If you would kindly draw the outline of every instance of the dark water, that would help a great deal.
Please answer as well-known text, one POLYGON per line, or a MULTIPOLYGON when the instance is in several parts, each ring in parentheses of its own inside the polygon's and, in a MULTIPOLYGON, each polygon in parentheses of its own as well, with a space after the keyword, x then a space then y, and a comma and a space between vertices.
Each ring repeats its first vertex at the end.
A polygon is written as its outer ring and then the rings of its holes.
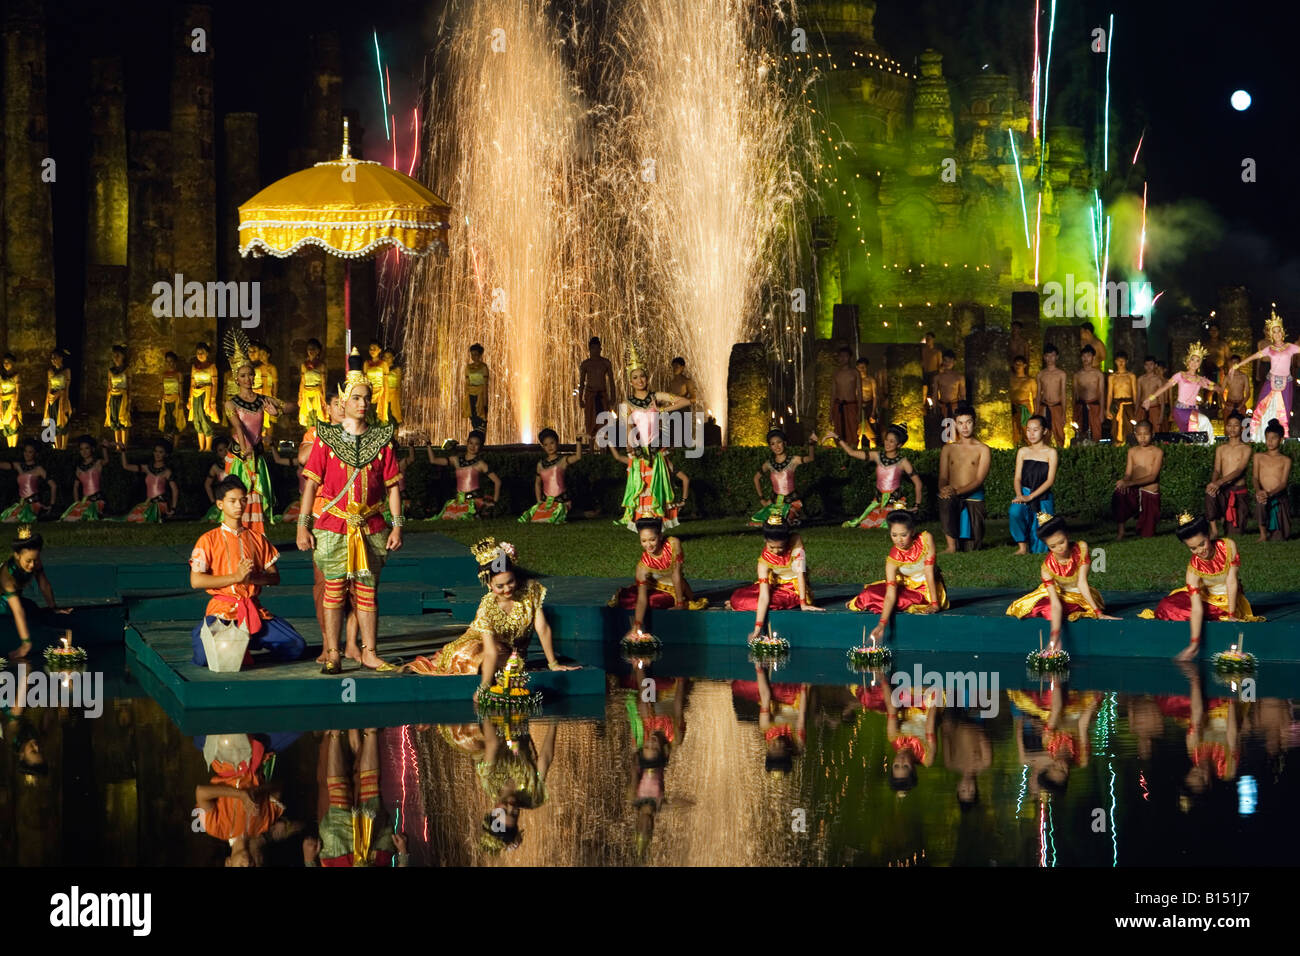
MULTIPOLYGON (((1071 685, 1015 690, 1011 671, 984 708, 910 707, 907 695, 893 702, 864 674, 791 685, 750 668, 749 681, 668 677, 651 666, 609 678, 606 698, 592 701, 587 716, 433 726, 417 723, 331 734, 318 714, 307 731, 252 736, 277 754, 269 784, 285 807, 279 824, 252 850, 265 866, 302 866, 304 838, 315 834, 328 806, 327 776, 343 777, 342 804, 356 803, 352 773, 361 765, 378 769, 380 806, 375 835, 398 826, 408 836, 411 865, 809 865, 1037 867, 1280 864, 1293 862, 1299 842, 1297 770, 1288 766, 1300 733, 1294 701, 1275 696, 1243 701, 1207 673, 1169 671, 1159 683, 1162 694, 1093 689, 1076 671, 1071 685), (760 714, 765 678, 771 700, 760 714)), ((43 707, 6 717, 0 768, 0 865, 220 866, 231 852, 228 843, 201 832, 194 789, 212 778, 201 748, 119 670, 101 717, 43 707), (19 763, 34 761, 30 743, 20 756, 13 743, 34 737, 46 772, 25 773, 19 763)), ((252 740, 229 734, 231 748, 252 740)))

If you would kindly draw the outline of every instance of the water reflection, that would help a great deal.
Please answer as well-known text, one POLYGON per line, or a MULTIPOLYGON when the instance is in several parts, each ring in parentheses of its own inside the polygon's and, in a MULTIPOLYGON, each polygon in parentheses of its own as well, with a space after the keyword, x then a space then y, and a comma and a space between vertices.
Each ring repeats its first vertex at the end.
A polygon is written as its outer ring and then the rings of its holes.
POLYGON ((491 719, 472 723, 184 737, 148 698, 115 701, 98 721, 74 711, 14 706, 0 713, 0 864, 259 866, 872 865, 1080 866, 1280 863, 1300 849, 1300 826, 1289 812, 1298 790, 1285 758, 1300 740, 1294 700, 1252 695, 1186 667, 1172 676, 1179 694, 1120 693, 1053 681, 1003 692, 992 709, 959 708, 941 691, 894 689, 883 671, 839 684, 787 682, 767 664, 743 666, 744 680, 698 679, 665 672, 657 661, 639 658, 608 678, 603 719, 491 719))

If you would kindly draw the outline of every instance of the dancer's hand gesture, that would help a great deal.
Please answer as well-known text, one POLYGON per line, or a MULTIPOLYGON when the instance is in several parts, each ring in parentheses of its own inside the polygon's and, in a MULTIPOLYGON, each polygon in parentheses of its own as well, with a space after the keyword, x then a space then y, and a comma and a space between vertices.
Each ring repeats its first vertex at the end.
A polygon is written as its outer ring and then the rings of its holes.
POLYGON ((310 551, 315 549, 316 543, 313 535, 309 528, 305 525, 300 525, 297 530, 296 544, 299 551, 310 551))

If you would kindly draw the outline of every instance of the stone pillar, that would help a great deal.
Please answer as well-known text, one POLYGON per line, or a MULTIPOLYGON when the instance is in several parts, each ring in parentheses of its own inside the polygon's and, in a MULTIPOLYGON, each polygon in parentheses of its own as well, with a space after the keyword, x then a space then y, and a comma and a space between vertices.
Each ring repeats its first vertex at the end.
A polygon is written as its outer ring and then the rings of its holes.
MULTIPOLYGON (((175 224, 173 235, 173 267, 185 280, 205 283, 218 280, 216 238, 217 225, 214 126, 212 99, 214 50, 211 7, 201 5, 182 5, 174 25, 171 96, 171 169, 175 224), (202 29, 206 36, 206 52, 194 52, 192 31, 202 29)), ((189 350, 199 339, 215 340, 219 321, 211 316, 186 316, 179 309, 171 328, 176 340, 188 343, 189 350)))
POLYGON ((886 350, 886 359, 891 410, 890 422, 884 424, 896 423, 908 428, 910 446, 915 449, 923 447, 924 405, 920 344, 890 344, 886 350))
POLYGON ((1252 327, 1250 295, 1249 290, 1243 286, 1220 288, 1218 305, 1214 321, 1218 321, 1221 336, 1235 353, 1245 357, 1256 351, 1256 344, 1262 336, 1262 326, 1257 329, 1252 327))
POLYGON ((43 161, 51 157, 47 124, 45 5, 39 0, 9 0, 4 19, 3 129, 4 133, 3 256, 5 344, 15 354, 28 398, 43 395, 48 353, 55 344, 55 291, 50 183, 42 181, 43 161))
POLYGON ((1010 369, 1006 356, 1010 341, 1010 333, 1001 331, 979 331, 966 336, 964 346, 967 393, 976 413, 975 437, 992 447, 1011 448, 1011 426, 1009 397, 1010 369))
MULTIPOLYGON (((106 386, 111 344, 123 343, 129 346, 127 321, 129 195, 122 59, 104 58, 92 60, 89 105, 91 137, 87 190, 87 265, 85 299, 85 326, 80 367, 73 383, 75 405, 92 410, 92 418, 106 386)), ((132 373, 132 397, 137 419, 150 407, 137 376, 144 369, 138 349, 130 348, 128 366, 132 373)))
POLYGON ((816 337, 824 338, 832 336, 834 306, 842 301, 842 281, 837 238, 838 221, 833 217, 819 217, 813 223, 813 247, 816 258, 818 286, 814 331, 816 337))
POLYGON ((727 424, 727 445, 764 445, 771 414, 768 391, 769 373, 766 347, 763 343, 737 343, 732 348, 729 363, 727 390, 728 401, 727 424))
MULTIPOLYGON (((238 207, 260 190, 258 114, 252 113, 232 113, 223 116, 223 172, 220 192, 220 230, 219 259, 223 280, 259 283, 260 326, 244 330, 251 339, 264 341, 272 351, 271 363, 279 370, 280 382, 277 391, 280 398, 286 397, 286 370, 283 356, 288 350, 289 326, 281 319, 284 314, 275 288, 263 280, 275 260, 239 256, 238 207)), ((281 417, 281 423, 291 424, 290 433, 297 434, 296 414, 281 417)), ((227 320, 222 330, 235 324, 227 320)), ((292 386, 296 395, 296 376, 292 386)), ((221 362, 224 374, 230 373, 221 362)))
POLYGON ((1146 328, 1135 328, 1130 320, 1120 318, 1112 328, 1111 348, 1108 357, 1112 370, 1114 357, 1118 352, 1123 351, 1128 354, 1128 369, 1140 377, 1143 372, 1143 363, 1148 350, 1148 337, 1146 328))
MULTIPOLYGON (((131 350, 130 363, 134 374, 133 389, 140 395, 159 394, 163 354, 169 350, 177 351, 181 370, 188 368, 196 341, 211 340, 211 332, 179 332, 172 316, 154 316, 155 282, 174 284, 173 214, 175 193, 172 187, 172 134, 165 131, 134 131, 129 134, 130 163, 128 173, 130 195, 127 258, 126 339, 131 350), (149 376, 140 373, 141 369, 151 369, 149 376)), ((96 343, 90 356, 105 370, 111 358, 107 352, 111 342, 96 343)), ((172 312, 183 312, 183 303, 174 303, 172 312)))
POLYGON ((1022 323, 1027 352, 1025 356, 1030 374, 1035 374, 1041 367, 1042 331, 1039 296, 1036 290, 1012 292, 1011 311, 1011 319, 1022 323))
POLYGON ((1166 322, 1166 335, 1169 345, 1169 363, 1167 367, 1169 374, 1185 369, 1188 348, 1192 343, 1201 342, 1205 332, 1206 317, 1199 314, 1191 313, 1174 317, 1166 322))

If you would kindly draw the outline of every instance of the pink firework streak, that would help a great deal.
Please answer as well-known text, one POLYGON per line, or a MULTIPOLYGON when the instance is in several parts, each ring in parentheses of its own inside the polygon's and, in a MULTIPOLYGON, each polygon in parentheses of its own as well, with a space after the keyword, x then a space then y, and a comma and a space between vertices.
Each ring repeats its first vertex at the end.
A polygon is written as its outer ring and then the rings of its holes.
POLYGON ((1145 243, 1146 239, 1147 188, 1147 184, 1144 180, 1143 194, 1142 215, 1142 220, 1141 231, 1139 241, 1139 255, 1137 267, 1140 272, 1143 268, 1145 243))

